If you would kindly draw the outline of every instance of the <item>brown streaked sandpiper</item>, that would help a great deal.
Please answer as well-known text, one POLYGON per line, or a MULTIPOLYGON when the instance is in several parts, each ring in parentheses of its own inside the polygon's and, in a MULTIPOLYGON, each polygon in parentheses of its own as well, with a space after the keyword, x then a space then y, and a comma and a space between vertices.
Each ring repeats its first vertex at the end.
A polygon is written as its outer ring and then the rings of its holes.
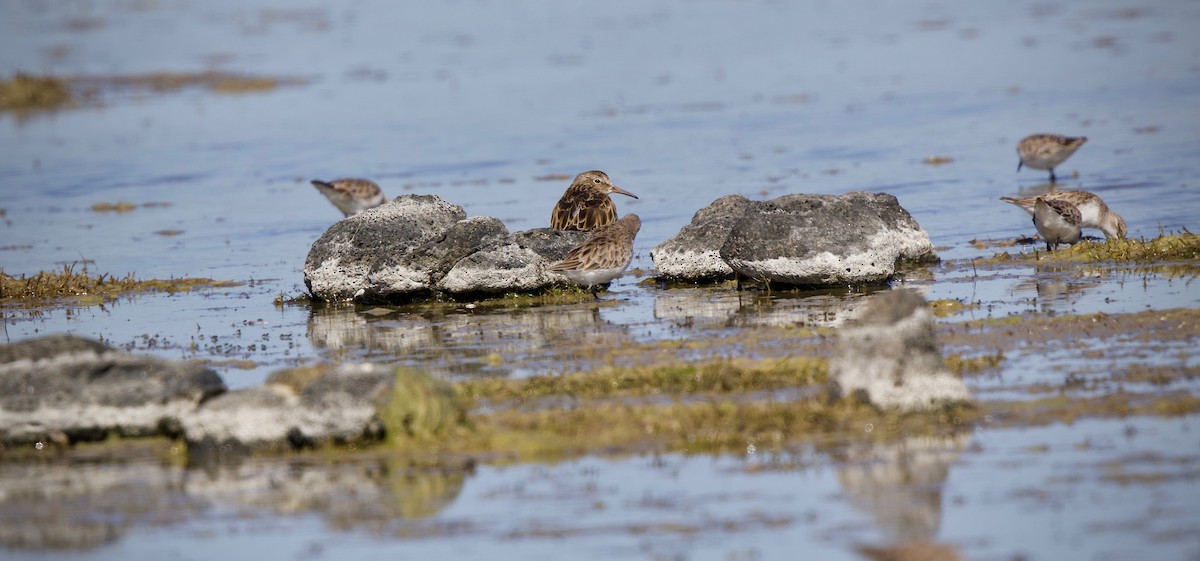
POLYGON ((616 207, 608 194, 613 193, 620 193, 637 199, 637 196, 614 185, 603 171, 593 170, 578 174, 553 209, 551 219, 551 229, 590 231, 615 221, 617 217, 616 207))
POLYGON ((354 178, 344 178, 331 181, 312 180, 311 183, 336 207, 343 212, 345 216, 351 216, 360 212, 386 203, 387 199, 378 185, 374 182, 366 179, 354 178))
POLYGON ((1081 214, 1079 209, 1072 203, 1062 200, 1048 200, 1042 196, 1035 199, 1033 221, 1036 228, 1046 244, 1047 251, 1053 251, 1059 243, 1075 244, 1081 237, 1081 214))
POLYGON ((1123 218, 1118 214, 1110 209, 1101 198, 1090 192, 1079 190, 1059 190, 1040 195, 1022 198, 1006 197, 1000 197, 1003 201, 1013 204, 1021 208, 1031 215, 1035 215, 1035 201, 1040 198, 1049 201, 1061 201, 1069 203, 1077 208, 1081 215, 1080 228, 1096 228, 1102 230, 1107 238, 1125 238, 1127 233, 1127 227, 1123 218))
POLYGON ((1069 157, 1088 140, 1086 136, 1070 137, 1057 134, 1043 134, 1028 135, 1018 143, 1017 150, 1019 157, 1018 172, 1024 166, 1041 170, 1049 170, 1051 184, 1056 182, 1055 168, 1069 157))
POLYGON ((562 275, 572 282, 587 288, 596 296, 596 287, 610 283, 624 273, 631 261, 634 253, 633 242, 641 226, 640 217, 635 214, 627 214, 619 220, 598 228, 582 243, 571 250, 563 260, 550 266, 548 270, 562 275))

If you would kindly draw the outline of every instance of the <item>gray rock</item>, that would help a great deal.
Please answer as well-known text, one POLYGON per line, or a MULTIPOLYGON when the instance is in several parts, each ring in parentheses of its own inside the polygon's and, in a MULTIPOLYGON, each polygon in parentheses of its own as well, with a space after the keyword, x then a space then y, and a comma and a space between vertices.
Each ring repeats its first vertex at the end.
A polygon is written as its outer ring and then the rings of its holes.
POLYGON ((443 236, 412 249, 410 258, 416 265, 428 268, 432 273, 432 280, 436 283, 461 260, 485 248, 508 242, 509 232, 499 219, 481 216, 465 219, 451 225, 443 236))
POLYGON ((350 217, 334 225, 313 244, 305 264, 305 282, 313 296, 320 299, 376 301, 405 300, 423 296, 436 297, 444 292, 456 296, 532 292, 547 288, 559 279, 545 273, 546 266, 562 258, 573 247, 585 239, 588 233, 539 229, 511 234, 498 219, 487 217, 466 218, 463 209, 434 196, 406 195, 386 204, 350 217))
POLYGON ((164 428, 176 424, 177 419, 197 409, 201 401, 227 390, 221 378, 211 370, 195 363, 167 361, 156 357, 136 356, 94 341, 70 335, 57 335, 0 346, 0 442, 34 442, 48 439, 76 441, 104 438, 110 431, 125 436, 157 435, 164 428))
POLYGON ((565 258, 569 251, 583 242, 589 237, 590 232, 556 230, 548 228, 540 228, 514 233, 511 241, 523 248, 529 249, 551 263, 557 262, 565 258))
POLYGON ((854 192, 843 195, 788 195, 766 202, 752 202, 743 217, 735 224, 720 250, 720 255, 736 273, 753 280, 804 286, 854 285, 887 282, 896 272, 898 266, 905 262, 929 262, 937 259, 928 235, 891 194, 854 192))
POLYGON ((458 296, 477 294, 501 294, 511 292, 534 292, 558 282, 560 278, 546 272, 547 267, 565 257, 570 250, 587 238, 588 232, 554 230, 543 228, 515 233, 460 260, 438 284, 438 289, 458 296))
POLYGON ((499 294, 512 291, 530 292, 540 289, 553 283, 555 279, 551 278, 546 271, 549 262, 533 251, 513 243, 508 243, 477 252, 461 260, 438 284, 439 289, 457 295, 466 295, 478 293, 499 294))
POLYGON ((205 403, 203 407, 181 419, 184 436, 189 443, 200 447, 224 447, 258 449, 276 449, 336 443, 368 442, 384 438, 390 421, 394 431, 412 434, 431 435, 462 419, 463 410, 447 386, 422 374, 368 364, 347 364, 336 367, 301 368, 276 372, 269 377, 264 386, 226 393, 205 403), (397 411, 415 411, 439 411, 435 419, 424 413, 413 418, 397 411), (425 391, 411 391, 415 387, 425 391))
POLYGON ((334 224, 314 243, 307 257, 304 269, 305 282, 314 297, 329 300, 348 300, 357 296, 369 299, 383 299, 408 296, 430 290, 435 279, 433 266, 453 251, 445 247, 441 252, 434 247, 437 241, 445 237, 456 223, 466 218, 465 210, 434 195, 405 195, 381 206, 358 213, 334 224))
POLYGON ((660 277, 668 280, 693 281, 721 280, 731 278, 734 272, 721 256, 720 251, 733 227, 752 205, 751 201, 739 195, 728 195, 717 200, 695 213, 690 223, 675 236, 661 243, 651 251, 651 256, 660 277))
POLYGON ((874 297, 857 321, 839 329, 837 347, 830 363, 830 377, 844 396, 863 391, 870 402, 882 408, 897 408, 903 410, 921 410, 934 408, 947 403, 969 402, 971 397, 963 381, 947 370, 939 347, 934 337, 934 321, 932 312, 923 298, 912 290, 891 290, 874 297))

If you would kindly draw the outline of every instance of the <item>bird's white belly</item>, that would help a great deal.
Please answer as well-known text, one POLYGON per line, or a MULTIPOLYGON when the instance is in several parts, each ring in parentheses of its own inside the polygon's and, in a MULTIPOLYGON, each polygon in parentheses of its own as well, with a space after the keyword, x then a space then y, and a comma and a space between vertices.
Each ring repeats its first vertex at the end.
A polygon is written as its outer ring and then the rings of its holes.
POLYGON ((558 272, 577 284, 590 287, 595 285, 606 284, 621 276, 629 264, 623 266, 605 269, 558 271, 558 272))

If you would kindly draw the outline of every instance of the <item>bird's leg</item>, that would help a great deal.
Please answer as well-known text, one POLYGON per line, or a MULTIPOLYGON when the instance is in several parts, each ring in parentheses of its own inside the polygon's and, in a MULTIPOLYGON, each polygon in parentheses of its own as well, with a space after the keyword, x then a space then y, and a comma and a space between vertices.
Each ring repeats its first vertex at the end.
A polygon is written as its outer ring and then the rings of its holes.
POLYGON ((1056 183, 1056 176, 1052 167, 1049 171, 1050 173, 1050 183, 1052 184, 1056 183))

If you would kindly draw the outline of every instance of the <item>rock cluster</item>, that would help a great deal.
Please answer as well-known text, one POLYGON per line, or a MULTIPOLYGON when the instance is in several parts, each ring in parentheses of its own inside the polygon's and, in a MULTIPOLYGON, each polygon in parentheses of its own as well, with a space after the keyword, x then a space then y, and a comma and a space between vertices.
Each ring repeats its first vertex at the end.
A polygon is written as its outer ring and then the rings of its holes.
POLYGON ((278 448, 377 440, 385 436, 389 428, 403 437, 429 437, 464 420, 465 412, 447 385, 423 374, 367 364, 300 368, 273 373, 263 386, 229 392, 217 374, 199 364, 133 355, 94 341, 68 335, 59 335, 0 346, 0 444, 25 444, 37 442, 72 442, 102 439, 111 434, 126 436, 179 435, 192 445, 231 448, 278 448))
POLYGON ((110 433, 125 436, 145 436, 173 430, 173 421, 194 412, 202 401, 227 390, 217 373, 200 365, 132 355, 99 342, 68 335, 54 335, 0 346, 0 442, 74 441, 102 438, 110 433))
POLYGON ((660 275, 666 279, 693 282, 726 279, 736 274, 750 280, 800 286, 838 286, 883 283, 890 279, 905 262, 922 263, 937 260, 929 236, 893 196, 888 194, 856 192, 838 196, 793 194, 766 201, 752 201, 737 195, 723 197, 697 212, 692 221, 675 236, 656 247, 650 254, 660 275))
POLYGON ((546 271, 547 266, 562 258, 573 247, 586 239, 588 233, 541 229, 512 233, 497 219, 490 217, 466 217, 465 211, 435 195, 405 195, 378 207, 356 214, 334 224, 312 245, 304 267, 305 282, 314 297, 326 300, 392 301, 447 294, 455 296, 488 295, 541 290, 563 279, 546 271))

